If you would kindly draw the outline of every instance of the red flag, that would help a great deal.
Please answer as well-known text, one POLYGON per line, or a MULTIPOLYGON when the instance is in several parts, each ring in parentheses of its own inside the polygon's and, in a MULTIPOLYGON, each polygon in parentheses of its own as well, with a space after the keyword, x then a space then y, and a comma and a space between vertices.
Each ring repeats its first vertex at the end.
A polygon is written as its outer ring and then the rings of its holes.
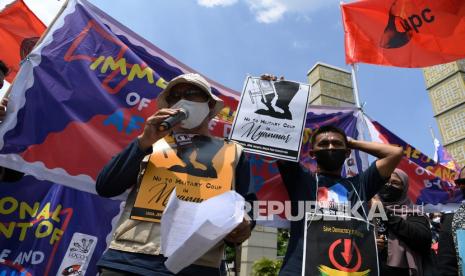
POLYGON ((345 37, 346 63, 351 64, 358 62, 403 67, 423 67, 450 62, 458 59, 465 58, 465 0, 363 0, 342 5, 342 9, 345 37))
POLYGON ((45 26, 27 6, 22 0, 17 0, 6 7, 0 13, 0 59, 9 67, 10 71, 9 75, 5 79, 10 82, 13 80, 19 69, 20 61, 25 58, 32 49, 46 28, 45 26))

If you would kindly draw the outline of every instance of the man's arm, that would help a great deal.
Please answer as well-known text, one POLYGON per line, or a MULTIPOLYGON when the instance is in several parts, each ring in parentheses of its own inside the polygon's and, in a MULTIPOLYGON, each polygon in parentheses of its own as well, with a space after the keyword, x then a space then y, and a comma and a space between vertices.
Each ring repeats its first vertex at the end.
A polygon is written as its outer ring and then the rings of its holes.
POLYGON ((245 153, 243 152, 242 152, 239 158, 239 160, 235 169, 235 188, 237 192, 245 198, 249 195, 253 193, 253 189, 252 191, 251 186, 250 167, 250 162, 245 153))
POLYGON ((277 163, 278 169, 280 173, 284 185, 288 193, 290 201, 299 193, 299 185, 302 185, 302 179, 306 179, 307 176, 311 175, 311 172, 299 162, 294 162, 282 160, 278 160, 277 163))
POLYGON ((354 150, 359 150, 365 152, 378 158, 375 164, 378 171, 381 177, 386 179, 390 177, 392 173, 399 163, 401 159, 403 154, 403 150, 401 147, 385 144, 374 142, 361 141, 348 138, 349 140, 348 147, 354 150))
MULTIPOLYGON (((250 163, 247 157, 243 151, 237 165, 235 169, 236 191, 244 197, 246 201, 246 204, 251 204, 253 207, 253 201, 257 200, 254 192, 251 186, 250 163)), ((251 220, 244 218, 243 222, 239 225, 229 234, 225 238, 225 242, 236 244, 234 243, 240 244, 241 243, 250 237, 252 229, 254 228, 256 223, 253 219, 253 209, 251 209, 247 215, 253 220, 251 220)))
POLYGON ((297 179, 301 172, 302 168, 300 164, 300 163, 282 160, 277 160, 277 164, 282 180, 286 187, 291 185, 295 185, 297 179))
POLYGON ((140 147, 138 138, 133 141, 126 148, 117 155, 113 157, 111 161, 102 169, 97 178, 96 185, 96 190, 99 195, 105 197, 111 197, 119 195, 135 184, 136 184, 141 162, 146 155, 152 153, 152 148, 148 148, 145 152, 140 147))
POLYGON ((441 226, 439 234, 438 245, 438 255, 437 257, 438 271, 440 275, 449 276, 458 275, 457 253, 456 252, 453 238, 452 229, 452 222, 454 214, 452 213, 446 213, 448 214, 443 214, 441 226))

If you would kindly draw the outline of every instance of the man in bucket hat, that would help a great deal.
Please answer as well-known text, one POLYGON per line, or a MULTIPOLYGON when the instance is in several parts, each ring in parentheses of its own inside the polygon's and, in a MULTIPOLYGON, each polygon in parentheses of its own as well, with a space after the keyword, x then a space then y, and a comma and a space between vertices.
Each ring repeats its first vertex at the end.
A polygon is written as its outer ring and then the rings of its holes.
MULTIPOLYGON (((189 201, 199 202, 234 188, 238 193, 250 199, 249 189, 250 173, 249 163, 240 146, 234 143, 210 136, 208 128, 209 121, 223 108, 224 102, 213 94, 209 83, 201 75, 189 73, 181 75, 171 80, 157 98, 158 110, 146 120, 143 133, 107 164, 100 173, 97 179, 96 188, 99 195, 109 197, 120 195, 127 189, 132 188, 126 201, 126 205, 118 223, 109 248, 98 262, 103 275, 173 275, 164 265, 165 258, 160 251, 160 219, 174 184, 170 186, 167 182, 176 183, 199 183, 187 189, 176 189, 177 198, 189 201), (167 127, 162 122, 171 117, 179 115, 179 111, 188 114, 179 122, 167 127), (147 198, 152 199, 148 205, 147 198), (211 185, 201 185, 207 182, 211 185)), ((210 250, 191 265, 181 271, 178 275, 221 275, 220 266, 225 242, 221 242, 210 250)), ((241 243, 250 236, 253 223, 244 218, 243 222, 224 239, 228 242, 241 243)))

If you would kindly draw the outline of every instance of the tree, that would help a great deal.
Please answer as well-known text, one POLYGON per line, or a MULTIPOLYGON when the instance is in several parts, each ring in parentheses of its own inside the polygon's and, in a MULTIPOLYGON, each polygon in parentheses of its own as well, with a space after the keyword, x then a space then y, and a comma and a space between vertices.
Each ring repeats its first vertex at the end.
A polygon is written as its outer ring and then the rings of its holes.
POLYGON ((254 276, 277 276, 282 265, 282 260, 272 260, 264 257, 254 262, 252 269, 253 269, 252 274, 254 276))
POLYGON ((285 254, 287 250, 288 243, 290 235, 288 229, 278 229, 277 244, 277 255, 280 256, 285 256, 285 254))

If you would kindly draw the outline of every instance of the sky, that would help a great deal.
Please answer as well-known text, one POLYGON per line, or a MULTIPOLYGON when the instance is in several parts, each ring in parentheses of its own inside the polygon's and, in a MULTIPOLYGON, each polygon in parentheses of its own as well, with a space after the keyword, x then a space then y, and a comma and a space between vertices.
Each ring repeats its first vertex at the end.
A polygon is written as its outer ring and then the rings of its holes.
MULTIPOLYGON (((299 82, 307 82, 307 73, 318 61, 351 71, 345 63, 344 52, 344 37, 339 0, 141 0, 88 0, 93 4, 155 45, 190 67, 210 78, 237 91, 241 91, 246 75, 258 76, 264 73, 269 73, 299 82)), ((397 135, 432 158, 434 149, 430 129, 431 125, 437 137, 441 140, 439 134, 421 69, 407 69, 364 64, 358 64, 357 69, 357 78, 360 100, 363 105, 365 113, 371 118, 378 121, 397 135)), ((50 23, 63 0, 24 0, 46 24, 50 23)), ((0 0, 0 8, 7 2, 12 0, 0 0)))

